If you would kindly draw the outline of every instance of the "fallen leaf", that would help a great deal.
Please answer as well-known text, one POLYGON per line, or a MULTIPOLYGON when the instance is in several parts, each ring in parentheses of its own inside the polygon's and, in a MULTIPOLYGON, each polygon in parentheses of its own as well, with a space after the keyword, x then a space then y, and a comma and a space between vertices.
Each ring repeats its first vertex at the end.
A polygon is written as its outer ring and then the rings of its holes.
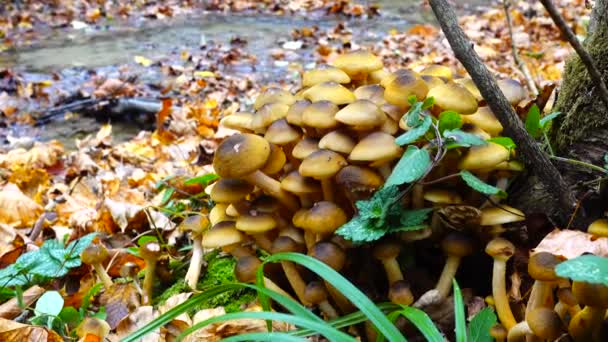
POLYGON ((598 256, 608 257, 608 238, 602 237, 596 237, 590 234, 581 231, 573 230, 562 230, 556 229, 545 237, 533 251, 533 253, 544 251, 563 256, 569 259, 579 256, 585 253, 591 253, 598 256))
POLYGON ((63 342, 63 340, 55 331, 39 326, 33 326, 15 322, 0 317, 0 341, 39 342, 43 341, 50 342, 63 342))
POLYGON ((17 186, 11 183, 9 183, 0 190, 0 223, 8 224, 17 228, 29 228, 36 221, 43 210, 42 206, 35 202, 24 194, 17 186))

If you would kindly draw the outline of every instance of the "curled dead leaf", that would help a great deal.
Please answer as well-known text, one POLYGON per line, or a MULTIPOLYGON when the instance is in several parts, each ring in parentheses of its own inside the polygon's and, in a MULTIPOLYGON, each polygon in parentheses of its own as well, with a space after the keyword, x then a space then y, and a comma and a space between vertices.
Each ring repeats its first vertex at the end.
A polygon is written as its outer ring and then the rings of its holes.
POLYGON ((18 323, 0 317, 0 341, 38 342, 44 341, 49 342, 63 342, 63 340, 55 331, 39 326, 35 326, 18 323))
POLYGON ((115 223, 124 231, 129 226, 134 229, 138 230, 137 227, 145 226, 157 227, 155 228, 166 230, 171 230, 176 226, 166 216, 159 212, 149 208, 140 205, 136 205, 124 202, 120 202, 109 199, 104 200, 104 207, 108 209, 115 223))
MULTIPOLYGON (((157 317, 158 313, 154 311, 152 306, 141 306, 123 319, 120 322, 116 327, 116 334, 120 340, 145 325, 157 317)), ((160 329, 156 329, 143 337, 140 341, 145 342, 155 342, 161 340, 160 329)))
POLYGON ((23 228, 30 227, 37 219, 44 209, 37 203, 28 197, 15 185, 11 183, 9 183, 0 190, 0 223, 8 224, 18 228, 23 228))
POLYGON ((29 169, 40 168, 44 168, 54 166, 58 162, 60 157, 65 153, 62 145, 59 141, 53 140, 45 143, 35 142, 32 148, 28 150, 21 148, 11 150, 5 154, 0 154, 0 167, 12 169, 14 167, 19 165, 29 169))
POLYGON ((533 251, 533 253, 544 251, 563 256, 569 259, 579 256, 585 253, 591 253, 598 256, 608 257, 608 238, 599 237, 599 238, 585 232, 573 230, 562 230, 556 229, 545 237, 533 251))

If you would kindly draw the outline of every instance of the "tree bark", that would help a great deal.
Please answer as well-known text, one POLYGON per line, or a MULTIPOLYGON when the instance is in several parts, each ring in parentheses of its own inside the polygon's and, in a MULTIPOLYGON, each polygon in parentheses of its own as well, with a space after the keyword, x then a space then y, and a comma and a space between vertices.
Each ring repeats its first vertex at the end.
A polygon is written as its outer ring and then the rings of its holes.
MULTIPOLYGON (((556 154, 563 157, 581 161, 603 167, 605 163, 604 156, 608 151, 608 110, 605 104, 600 100, 598 87, 591 79, 585 66, 578 55, 574 53, 566 65, 562 84, 554 110, 563 113, 554 120, 551 138, 556 154)), ((590 222, 602 216, 608 199, 608 193, 604 182, 591 182, 607 175, 597 171, 566 163, 555 162, 560 172, 571 188, 580 205, 573 219, 571 228, 585 229, 590 222)), ((595 63, 601 74, 603 81, 607 82, 608 63, 608 0, 598 0, 593 11, 588 35, 583 44, 595 63)), ((531 178, 524 182, 512 193, 512 198, 519 205, 532 211, 545 212, 549 203, 544 190, 537 180, 531 178)), ((553 215, 559 214, 553 209, 553 215)))

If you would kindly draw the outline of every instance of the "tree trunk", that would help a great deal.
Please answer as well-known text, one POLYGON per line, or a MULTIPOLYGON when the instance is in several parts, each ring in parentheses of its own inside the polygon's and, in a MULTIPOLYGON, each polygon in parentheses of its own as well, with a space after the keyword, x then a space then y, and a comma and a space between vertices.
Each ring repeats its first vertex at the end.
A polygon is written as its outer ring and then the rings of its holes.
MULTIPOLYGON (((551 136, 552 144, 558 156, 581 161, 602 167, 605 163, 604 156, 608 151, 608 107, 599 97, 596 85, 592 82, 586 69, 578 56, 574 54, 566 65, 563 81, 555 109, 563 113, 555 119, 551 136)), ((579 202, 580 206, 572 222, 572 228, 585 229, 590 222, 602 216, 608 199, 605 182, 590 182, 606 175, 596 171, 569 163, 555 162, 558 168, 579 202)), ((608 72, 608 0, 598 0, 592 14, 589 34, 584 43, 585 47, 590 54, 606 83, 608 72)), ((538 181, 532 177, 518 184, 511 192, 512 201, 527 212, 544 212, 553 217, 570 217, 573 213, 559 213, 549 205, 548 191, 552 189, 543 189, 538 181)))

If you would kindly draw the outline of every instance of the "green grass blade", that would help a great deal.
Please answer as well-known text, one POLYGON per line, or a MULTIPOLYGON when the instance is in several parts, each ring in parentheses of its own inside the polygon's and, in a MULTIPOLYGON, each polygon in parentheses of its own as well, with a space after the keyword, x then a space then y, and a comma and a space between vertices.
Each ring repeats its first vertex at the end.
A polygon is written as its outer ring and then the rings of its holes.
POLYGON ((179 342, 188 335, 197 330, 210 324, 238 319, 260 319, 284 322, 311 329, 322 335, 331 341, 342 342, 356 342, 357 340, 351 336, 332 327, 325 322, 320 322, 288 314, 260 311, 262 312, 244 312, 225 314, 220 316, 212 317, 196 324, 183 331, 176 339, 176 342, 179 342))
POLYGON ((271 298, 291 312, 297 315, 308 319, 322 321, 321 319, 312 313, 300 304, 282 295, 268 289, 249 284, 239 283, 233 284, 225 284, 209 288, 202 293, 193 296, 183 303, 176 306, 146 325, 125 338, 122 342, 133 342, 138 340, 142 337, 160 327, 170 322, 176 317, 183 313, 195 308, 202 302, 221 293, 233 290, 245 288, 251 288, 271 298))
MULTIPOLYGON (((407 341, 399 331, 386 317, 368 297, 340 274, 322 262, 312 257, 297 253, 279 253, 270 256, 265 259, 264 263, 285 261, 291 261, 301 265, 309 269, 327 281, 338 290, 347 296, 352 303, 361 310, 376 327, 378 331, 385 335, 388 340, 392 342, 402 342, 407 341)), ((259 273, 263 272, 263 267, 260 266, 259 273)))
POLYGON ((251 333, 243 334, 226 338, 221 340, 221 342, 239 342, 243 341, 270 342, 280 341, 283 342, 307 342, 308 340, 304 338, 294 336, 287 333, 279 333, 259 332, 257 333, 251 333))
POLYGON ((467 342, 467 331, 465 313, 465 309, 462 294, 460 288, 455 279, 453 279, 453 290, 454 306, 455 322, 455 326, 456 342, 467 342))
POLYGON ((403 306, 399 313, 415 325, 417 328, 429 342, 444 342, 444 339, 442 335, 436 327, 428 315, 423 311, 419 309, 407 306, 403 306))
MULTIPOLYGON (((363 314, 360 310, 355 312, 348 314, 327 322, 329 324, 335 328, 341 329, 342 328, 347 327, 361 323, 368 320, 364 313, 363 314)), ((392 303, 381 303, 376 306, 382 311, 386 312, 398 309, 400 307, 392 303)), ((316 333, 308 329, 299 329, 289 333, 294 336, 299 336, 303 337, 313 335, 316 333)))

